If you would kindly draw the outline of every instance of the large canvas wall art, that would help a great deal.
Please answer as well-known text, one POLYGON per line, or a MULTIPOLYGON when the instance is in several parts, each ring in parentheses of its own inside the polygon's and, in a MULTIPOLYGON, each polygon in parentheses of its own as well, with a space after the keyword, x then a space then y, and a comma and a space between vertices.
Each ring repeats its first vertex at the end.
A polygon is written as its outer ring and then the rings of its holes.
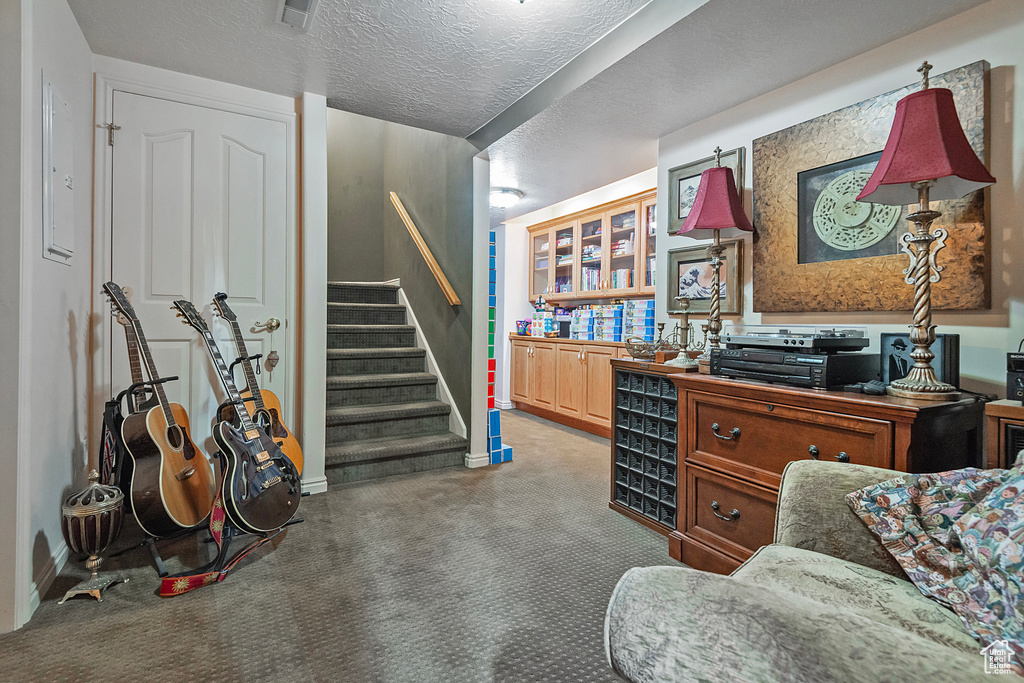
MULTIPOLYGON (((908 256, 900 251, 899 237, 911 227, 905 217, 917 207, 892 207, 855 201, 875 166, 889 134, 897 101, 921 86, 916 83, 754 140, 752 150, 753 176, 753 310, 760 312, 818 311, 905 311, 913 308, 913 287, 905 283, 903 270, 911 264, 908 256)), ((945 248, 938 252, 937 263, 943 267, 942 280, 932 286, 932 309, 977 310, 991 307, 989 238, 985 218, 985 190, 956 201, 933 202, 932 208, 944 214, 933 225, 949 230, 945 248)), ((979 157, 986 162, 985 115, 987 62, 980 61, 931 78, 931 86, 950 88, 968 140, 979 157)))

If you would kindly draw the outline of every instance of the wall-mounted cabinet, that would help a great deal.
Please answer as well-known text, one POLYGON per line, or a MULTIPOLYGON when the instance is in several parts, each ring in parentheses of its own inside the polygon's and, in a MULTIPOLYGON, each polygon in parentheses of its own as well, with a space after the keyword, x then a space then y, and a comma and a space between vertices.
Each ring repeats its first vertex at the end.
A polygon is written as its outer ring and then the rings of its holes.
POLYGON ((530 300, 534 301, 542 294, 546 300, 560 303, 585 300, 637 296, 653 296, 655 268, 655 230, 656 192, 652 190, 528 228, 531 246, 530 300))

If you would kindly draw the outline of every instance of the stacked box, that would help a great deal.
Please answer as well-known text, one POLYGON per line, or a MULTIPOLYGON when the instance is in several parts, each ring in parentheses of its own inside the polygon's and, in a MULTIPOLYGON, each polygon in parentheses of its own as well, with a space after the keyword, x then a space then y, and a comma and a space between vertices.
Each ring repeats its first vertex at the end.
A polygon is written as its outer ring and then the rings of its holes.
MULTIPOLYGON (((488 371, 487 378, 488 382, 487 401, 488 414, 487 427, 487 445, 490 464, 496 464, 513 460, 511 447, 501 443, 500 431, 500 411, 495 408, 494 382, 495 378, 496 363, 494 355, 494 347, 496 312, 496 275, 495 266, 496 254, 495 231, 489 231, 489 271, 488 324, 488 371)), ((549 314, 551 318, 551 325, 557 329, 553 314, 549 314)), ((537 326, 535 320, 531 326, 531 332, 537 326)))
POLYGON ((625 303, 623 322, 623 340, 632 337, 638 337, 646 341, 654 341, 655 321, 654 299, 641 299, 639 300, 630 300, 625 303))
POLYGON ((558 333, 558 325, 554 312, 544 311, 535 311, 532 316, 530 331, 531 336, 538 337, 545 337, 549 333, 558 333))

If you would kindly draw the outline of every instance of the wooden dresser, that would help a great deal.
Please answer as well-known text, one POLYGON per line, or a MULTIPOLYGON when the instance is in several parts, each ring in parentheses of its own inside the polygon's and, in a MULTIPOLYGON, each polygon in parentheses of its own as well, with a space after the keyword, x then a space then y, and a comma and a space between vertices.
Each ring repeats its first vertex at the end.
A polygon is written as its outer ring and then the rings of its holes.
POLYGON ((782 471, 788 462, 807 458, 872 466, 910 472, 932 472, 971 466, 982 466, 982 424, 985 404, 971 397, 955 402, 933 403, 890 397, 803 389, 745 382, 704 375, 669 375, 678 392, 678 482, 676 528, 669 533, 670 556, 692 567, 722 573, 731 572, 761 546, 772 542, 777 495, 782 471))

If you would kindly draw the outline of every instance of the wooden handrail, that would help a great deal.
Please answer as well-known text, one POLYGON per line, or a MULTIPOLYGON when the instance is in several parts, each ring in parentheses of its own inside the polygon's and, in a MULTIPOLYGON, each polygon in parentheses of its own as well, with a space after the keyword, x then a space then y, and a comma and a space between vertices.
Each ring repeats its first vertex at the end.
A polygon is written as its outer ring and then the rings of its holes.
POLYGON ((392 202, 435 278, 451 306, 460 306, 461 302, 443 272, 405 208, 402 202, 396 193, 392 191, 389 196, 392 202))

